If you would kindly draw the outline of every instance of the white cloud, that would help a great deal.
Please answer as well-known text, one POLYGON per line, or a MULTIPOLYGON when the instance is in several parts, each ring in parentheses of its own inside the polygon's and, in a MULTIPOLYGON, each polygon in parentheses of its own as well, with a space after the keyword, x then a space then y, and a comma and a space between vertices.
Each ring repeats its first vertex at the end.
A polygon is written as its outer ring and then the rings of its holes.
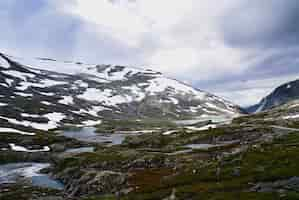
MULTIPOLYGON (((193 84, 198 83, 198 87, 224 96, 236 103, 244 105, 253 104, 276 86, 276 82, 282 82, 280 78, 261 80, 266 77, 276 77, 282 74, 290 74, 295 72, 298 62, 294 57, 299 53, 299 46, 292 44, 297 41, 294 20, 290 20, 286 27, 282 25, 290 18, 297 19, 297 0, 291 0, 287 3, 276 0, 269 2, 239 0, 107 0, 46 0, 46 8, 27 11, 22 5, 15 13, 17 3, 9 3, 13 0, 3 0, 0 11, 2 30, 1 40, 2 48, 9 53, 21 56, 36 57, 51 57, 61 60, 65 59, 85 62, 141 66, 165 73, 170 76, 193 84), (284 43, 280 35, 295 36, 290 42, 295 48, 290 48, 288 43, 284 43), (18 13, 22 14, 23 10, 27 19, 18 19, 18 13), (273 43, 277 42, 283 46, 270 47, 273 43), (294 34, 290 34, 283 32, 289 28, 294 34), (275 32, 279 37, 271 37, 271 32, 275 32), (242 79, 254 81, 241 82, 236 79, 242 79), (212 85, 217 82, 221 85, 212 85), (264 44, 264 40, 270 40, 264 44)), ((36 6, 36 1, 28 0, 28 4, 36 6)), ((296 76, 288 76, 284 81, 292 80, 296 76)))
MULTIPOLYGON (((234 5, 235 0, 224 0, 216 6, 207 0, 188 0, 184 1, 164 0, 141 0, 135 1, 121 0, 112 2, 107 0, 96 1, 86 0, 76 0, 77 3, 64 8, 66 12, 81 17, 84 21, 94 24, 97 31, 98 36, 108 35, 118 41, 123 45, 127 45, 128 49, 133 48, 138 49, 143 52, 140 65, 145 65, 172 76, 183 79, 195 80, 202 79, 208 79, 211 75, 215 78, 222 76, 224 74, 237 74, 242 72, 249 67, 249 63, 244 63, 240 62, 250 53, 236 48, 226 47, 219 33, 218 24, 220 19, 226 11, 234 5), (155 44, 144 43, 147 38, 154 38, 150 41, 155 44), (156 48, 151 48, 152 44, 156 48)), ((133 54, 127 64, 136 64, 136 59, 133 54)))
POLYGON ((131 7, 131 3, 120 1, 120 3, 112 3, 107 0, 96 1, 90 0, 77 0, 77 4, 73 4, 65 8, 67 12, 79 16, 84 20, 91 23, 95 24, 94 28, 97 29, 99 34, 109 34, 120 41, 130 46, 136 46, 141 39, 144 33, 148 31, 147 23, 142 17, 137 15, 135 9, 131 7))

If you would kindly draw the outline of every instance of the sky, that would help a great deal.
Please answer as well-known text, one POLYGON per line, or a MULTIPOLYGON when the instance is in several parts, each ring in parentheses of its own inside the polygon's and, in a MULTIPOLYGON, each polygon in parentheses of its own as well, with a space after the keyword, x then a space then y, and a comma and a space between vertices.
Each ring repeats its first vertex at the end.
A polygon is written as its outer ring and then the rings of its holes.
MULTIPOLYGON (((0 0, 0 51, 9 54, 22 57, 47 57, 62 60, 69 60, 101 64, 117 64, 148 68, 162 72, 170 77, 178 79, 199 88, 223 97, 242 106, 246 106, 254 104, 276 87, 285 82, 297 79, 299 72, 299 19, 299 0, 293 0, 162 0, 26 0, 0 0)), ((56 69, 60 70, 73 70, 71 69, 56 69)))

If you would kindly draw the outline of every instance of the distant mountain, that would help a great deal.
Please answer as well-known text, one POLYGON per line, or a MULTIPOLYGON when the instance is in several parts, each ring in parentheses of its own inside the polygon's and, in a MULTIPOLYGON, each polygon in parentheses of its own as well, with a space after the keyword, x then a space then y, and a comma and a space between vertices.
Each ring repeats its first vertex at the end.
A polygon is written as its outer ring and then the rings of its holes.
POLYGON ((15 128, 26 131, 55 129, 67 124, 76 125, 92 125, 103 119, 139 119, 148 118, 171 119, 185 119, 197 117, 217 116, 230 117, 235 115, 240 112, 239 108, 231 103, 209 93, 194 88, 176 80, 165 77, 161 73, 150 70, 144 70, 131 67, 104 65, 88 65, 80 63, 66 62, 59 62, 55 60, 46 58, 30 59, 18 58, 6 55, 0 53, 0 127, 11 128, 15 128), (76 68, 80 68, 80 71, 72 74, 65 74, 51 71, 41 70, 54 65, 58 68, 64 66, 76 68))
POLYGON ((264 98, 257 104, 250 107, 246 109, 249 113, 252 113, 264 111, 276 107, 294 100, 298 100, 299 98, 299 80, 294 80, 296 81, 289 82, 282 85, 278 87, 270 94, 264 98))

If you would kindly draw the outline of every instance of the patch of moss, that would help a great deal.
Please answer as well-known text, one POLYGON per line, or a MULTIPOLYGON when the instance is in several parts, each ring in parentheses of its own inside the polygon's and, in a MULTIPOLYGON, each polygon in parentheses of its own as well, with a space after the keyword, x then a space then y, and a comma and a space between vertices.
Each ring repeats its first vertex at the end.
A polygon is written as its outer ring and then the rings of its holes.
POLYGON ((150 171, 143 171, 137 176, 133 176, 131 181, 141 188, 135 193, 131 194, 131 199, 152 199, 158 197, 150 194, 153 192, 161 198, 166 198, 165 194, 170 192, 173 188, 177 188, 177 192, 178 199, 217 199, 222 200, 232 199, 296 199, 299 194, 286 192, 285 197, 281 198, 279 194, 273 193, 254 193, 244 192, 250 189, 254 183, 263 182, 272 182, 287 179, 295 176, 299 176, 298 165, 299 167, 299 145, 289 145, 299 142, 299 135, 291 134, 285 137, 275 140, 273 144, 263 144, 259 149, 253 148, 248 150, 247 152, 219 160, 211 160, 202 165, 196 160, 190 163, 186 162, 184 167, 178 171, 170 171, 169 174, 161 174, 157 176, 153 175, 150 171), (142 198, 142 194, 146 197, 142 198), (239 172, 235 173, 236 169, 239 172), (145 178, 150 176, 150 179, 145 178))

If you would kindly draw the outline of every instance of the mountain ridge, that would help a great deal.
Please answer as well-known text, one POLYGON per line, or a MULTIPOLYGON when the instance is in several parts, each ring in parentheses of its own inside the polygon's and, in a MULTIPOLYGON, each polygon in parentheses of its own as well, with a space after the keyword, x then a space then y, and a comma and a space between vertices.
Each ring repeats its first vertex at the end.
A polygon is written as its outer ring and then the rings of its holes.
POLYGON ((259 103, 246 108, 247 112, 252 113, 260 112, 263 111, 271 109, 289 102, 295 100, 299 99, 299 79, 297 79, 283 84, 274 89, 271 93, 263 98, 259 103))
POLYGON ((6 128, 11 128, 18 126, 23 130, 33 131, 36 129, 46 130, 59 127, 66 124, 81 125, 88 125, 95 124, 104 119, 145 118, 153 118, 176 119, 200 117, 204 118, 215 115, 229 118, 240 113, 239 107, 221 98, 190 86, 177 80, 166 77, 160 72, 116 65, 87 65, 78 62, 58 63, 56 60, 47 58, 33 59, 27 59, 18 58, 4 54, 0 54, 0 101, 1 105, 0 118, 3 124, 7 124, 6 128), (58 67, 61 65, 81 69, 77 72, 72 74, 55 72, 42 69, 39 69, 54 65, 58 67))

